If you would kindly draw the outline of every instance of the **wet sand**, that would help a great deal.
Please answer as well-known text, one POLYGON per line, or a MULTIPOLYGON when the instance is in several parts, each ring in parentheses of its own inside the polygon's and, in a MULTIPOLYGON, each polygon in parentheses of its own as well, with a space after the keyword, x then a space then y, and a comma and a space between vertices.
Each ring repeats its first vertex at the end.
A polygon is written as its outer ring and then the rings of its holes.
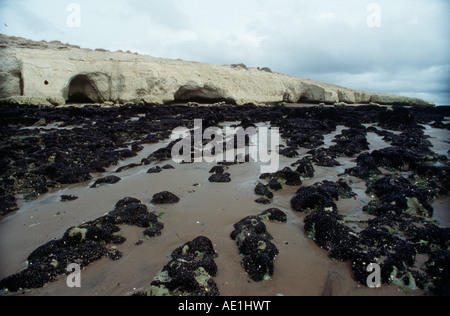
MULTIPOLYGON (((128 239, 125 243, 116 247, 124 254, 120 260, 114 262, 106 257, 82 270, 82 287, 78 289, 68 288, 63 276, 42 288, 29 291, 24 295, 89 295, 129 295, 148 287, 156 274, 168 262, 172 250, 199 236, 205 236, 212 240, 219 257, 215 260, 219 270, 215 280, 223 296, 271 296, 282 294, 287 296, 332 295, 425 295, 421 290, 404 292, 398 285, 384 285, 379 289, 371 289, 356 282, 349 262, 344 263, 330 260, 326 251, 321 249, 305 235, 303 220, 308 215, 293 212, 289 203, 298 187, 284 186, 283 190, 276 192, 271 205, 260 205, 253 202, 257 197, 254 192, 260 173, 260 163, 252 163, 230 166, 231 183, 209 183, 209 171, 213 165, 205 163, 179 164, 168 161, 157 165, 172 164, 176 170, 164 170, 156 175, 145 173, 152 166, 142 166, 115 174, 116 166, 101 174, 93 174, 93 181, 63 187, 40 196, 37 200, 30 202, 20 201, 19 212, 3 218, 0 224, 0 279, 18 272, 26 266, 26 258, 35 249, 51 240, 60 238, 68 228, 93 220, 113 210, 116 203, 125 196, 139 199, 156 215, 163 213, 160 220, 165 226, 162 235, 145 241, 140 245, 134 244, 143 238, 141 229, 122 224, 120 234, 128 239), (234 224, 247 216, 258 214, 271 207, 277 207, 288 215, 287 223, 266 223, 268 232, 274 237, 273 242, 280 252, 275 261, 275 273, 270 281, 258 283, 252 281, 241 266, 241 258, 235 243, 230 237, 234 224), (162 191, 170 191, 182 199, 179 203, 161 206, 151 205, 152 195, 162 191), (122 178, 119 183, 94 188, 90 188, 96 179, 113 174, 122 178), (59 200, 62 195, 75 195, 80 199, 64 203, 59 200)), ((363 224, 371 216, 363 213, 361 208, 373 199, 365 194, 366 186, 364 181, 355 177, 345 176, 359 199, 341 199, 338 203, 339 213, 347 215, 355 227, 363 224)), ((331 168, 314 166, 316 170, 314 178, 303 182, 304 187, 325 180, 338 181, 346 169, 356 166, 356 159, 338 158, 342 166, 331 168)), ((450 227, 449 208, 449 197, 435 201, 435 218, 445 227, 450 227)), ((428 132, 438 150, 443 152, 448 150, 449 131, 428 128, 428 132)), ((120 164, 139 163, 142 158, 167 144, 167 140, 159 144, 149 145, 136 157, 125 160, 120 164)), ((381 137, 370 132, 367 138, 373 150, 390 146, 381 137)), ((280 156, 280 170, 298 160, 280 156)), ((341 132, 343 127, 338 127, 337 131, 327 136, 325 147, 331 146, 333 138, 341 132)), ((300 159, 308 150, 300 149, 300 159)))

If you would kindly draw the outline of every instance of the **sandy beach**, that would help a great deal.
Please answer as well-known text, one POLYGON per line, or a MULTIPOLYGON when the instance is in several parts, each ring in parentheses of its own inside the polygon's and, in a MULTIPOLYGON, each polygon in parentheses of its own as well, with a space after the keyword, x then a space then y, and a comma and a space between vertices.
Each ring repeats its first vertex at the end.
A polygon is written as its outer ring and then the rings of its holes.
MULTIPOLYGON (((261 162, 231 165, 226 172, 230 174, 231 183, 210 183, 210 169, 216 165, 207 163, 175 164, 170 160, 141 165, 142 160, 171 142, 166 138, 154 144, 142 144, 143 148, 135 157, 127 158, 101 172, 91 172, 92 179, 81 183, 59 185, 29 201, 24 200, 22 194, 17 195, 18 211, 2 216, 0 223, 0 280, 19 272, 27 267, 27 258, 34 250, 50 241, 61 238, 69 228, 97 219, 114 210, 114 204, 126 197, 132 197, 141 201, 164 225, 161 235, 151 238, 144 238, 141 228, 128 225, 120 225, 120 235, 127 239, 124 243, 107 247, 119 250, 123 255, 117 262, 105 257, 84 268, 81 272, 82 288, 69 288, 66 283, 66 276, 62 275, 42 288, 20 291, 16 294, 37 296, 52 295, 60 296, 85 295, 128 296, 147 289, 155 276, 169 262, 172 251, 199 236, 205 236, 210 239, 218 256, 215 260, 218 270, 214 279, 222 296, 265 296, 368 295, 426 295, 426 291, 419 289, 413 290, 394 284, 382 286, 378 289, 371 289, 355 280, 351 263, 331 259, 326 250, 320 248, 305 230, 304 220, 311 213, 302 213, 292 210, 291 201, 300 187, 308 187, 325 180, 336 182, 343 179, 358 197, 341 198, 336 202, 339 214, 343 215, 348 226, 358 233, 367 228, 367 221, 377 217, 363 212, 363 207, 376 198, 373 194, 365 193, 368 188, 365 180, 345 173, 349 169, 357 166, 356 157, 336 157, 341 166, 331 167, 319 166, 314 162, 314 178, 304 179, 301 186, 283 185, 282 190, 274 192, 274 196, 269 205, 256 204, 255 186, 260 182, 267 184, 267 180, 259 180, 261 162), (235 223, 246 217, 259 214, 269 208, 277 208, 287 215, 287 223, 266 222, 267 230, 273 238, 272 242, 280 252, 274 261, 274 274, 268 281, 258 282, 251 280, 241 265, 241 258, 235 241, 229 237, 235 223), (152 196, 163 191, 169 191, 180 198, 179 203, 160 205, 151 204, 152 196), (111 175, 118 176, 121 180, 117 183, 91 188, 96 180, 111 175), (164 169, 159 173, 147 173, 149 168, 171 164, 175 169, 164 169), (134 163, 139 166, 118 173, 114 172, 119 168, 134 163), (74 201, 60 202, 63 195, 79 197, 74 201)), ((450 133, 449 129, 433 128, 429 123, 423 125, 432 145, 431 151, 448 158, 450 133)), ((433 201, 434 212, 431 220, 436 220, 441 228, 450 228, 450 197, 441 196, 433 201)), ((364 152, 370 153, 391 146, 390 142, 374 132, 368 132, 366 138, 370 148, 364 152)), ((290 166, 303 157, 309 156, 307 148, 298 148, 296 157, 290 158, 280 155, 280 170, 290 166)), ((324 135, 323 145, 316 148, 328 148, 334 144, 335 137, 348 127, 338 124, 336 130, 324 135)), ((31 128, 34 134, 52 133, 63 128, 59 122, 31 128)), ((127 123, 151 118, 142 114, 127 118, 127 123)), ((367 128, 375 126, 382 130, 375 122, 362 124, 367 128)), ((384 175, 391 174, 392 170, 380 168, 384 175)), ((283 137, 280 148, 286 148, 287 140, 283 137)), ((31 127, 18 123, 17 128, 23 129, 31 127)), ((414 173, 405 170, 402 174, 406 177, 414 173)), ((270 122, 254 122, 269 126, 270 122)), ((445 161, 436 164, 445 166, 445 161)), ((228 121, 220 124, 234 124, 228 121)), ((399 130, 390 132, 400 134, 399 130)))

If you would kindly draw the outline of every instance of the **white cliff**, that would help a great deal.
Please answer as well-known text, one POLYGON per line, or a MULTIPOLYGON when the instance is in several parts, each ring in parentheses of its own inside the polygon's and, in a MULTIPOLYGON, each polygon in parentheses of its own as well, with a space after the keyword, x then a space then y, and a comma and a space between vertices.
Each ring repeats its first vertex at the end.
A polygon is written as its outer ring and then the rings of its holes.
POLYGON ((144 101, 150 103, 162 104, 174 101, 193 101, 202 100, 225 101, 239 105, 248 103, 263 104, 271 104, 283 102, 294 103, 300 102, 333 104, 337 102, 355 104, 375 102, 381 104, 434 105, 430 102, 413 98, 360 91, 285 75, 255 68, 247 68, 241 65, 224 66, 158 58, 130 53, 83 49, 58 42, 36 42, 24 39, 0 35, 0 98, 2 102, 48 105, 62 105, 70 101, 84 101, 122 103, 144 101))

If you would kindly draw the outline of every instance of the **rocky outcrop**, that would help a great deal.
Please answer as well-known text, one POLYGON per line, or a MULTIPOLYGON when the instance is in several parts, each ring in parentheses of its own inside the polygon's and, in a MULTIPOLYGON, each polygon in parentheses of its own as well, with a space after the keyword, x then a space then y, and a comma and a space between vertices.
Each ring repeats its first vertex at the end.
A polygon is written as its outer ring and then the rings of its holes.
POLYGON ((3 102, 23 104, 58 105, 69 103, 102 103, 107 102, 122 103, 143 101, 148 103, 161 104, 176 101, 206 101, 210 102, 225 101, 232 104, 242 105, 247 103, 264 104, 271 104, 283 102, 292 103, 304 102, 333 104, 339 102, 354 104, 375 102, 381 104, 426 105, 434 105, 430 102, 413 98, 360 91, 285 75, 263 69, 209 64, 157 58, 130 53, 85 49, 57 42, 36 42, 25 39, 0 35, 0 96, 3 102))

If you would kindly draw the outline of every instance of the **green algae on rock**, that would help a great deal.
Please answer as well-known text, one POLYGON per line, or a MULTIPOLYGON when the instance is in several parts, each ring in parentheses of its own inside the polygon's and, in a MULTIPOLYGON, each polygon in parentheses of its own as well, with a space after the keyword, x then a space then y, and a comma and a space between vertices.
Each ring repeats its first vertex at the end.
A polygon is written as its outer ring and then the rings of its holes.
POLYGON ((149 296, 219 296, 220 292, 218 287, 213 278, 217 273, 217 267, 214 260, 217 256, 211 241, 205 237, 199 237, 174 250, 171 256, 172 260, 155 276, 150 286, 143 294, 149 296))
POLYGON ((54 281, 58 276, 66 274, 66 268, 69 264, 76 263, 83 269, 92 263, 106 256, 113 260, 119 260, 123 254, 111 245, 122 244, 127 239, 114 233, 121 231, 119 225, 130 225, 153 230, 151 235, 144 232, 147 236, 155 236, 160 235, 164 225, 158 222, 158 217, 148 211, 146 206, 136 199, 132 198, 124 198, 116 204, 115 210, 104 216, 76 227, 69 228, 61 239, 51 241, 32 252, 27 259, 27 268, 18 273, 0 281, 0 289, 6 289, 12 293, 22 289, 42 288, 46 283, 54 281))
POLYGON ((263 220, 268 220, 276 222, 285 223, 287 219, 286 214, 280 210, 272 208, 265 211, 258 216, 249 216, 234 225, 235 230, 231 233, 230 237, 235 241, 243 258, 241 263, 251 279, 257 282, 268 280, 274 275, 274 266, 273 262, 279 253, 277 247, 271 242, 272 236, 268 233, 263 220))

